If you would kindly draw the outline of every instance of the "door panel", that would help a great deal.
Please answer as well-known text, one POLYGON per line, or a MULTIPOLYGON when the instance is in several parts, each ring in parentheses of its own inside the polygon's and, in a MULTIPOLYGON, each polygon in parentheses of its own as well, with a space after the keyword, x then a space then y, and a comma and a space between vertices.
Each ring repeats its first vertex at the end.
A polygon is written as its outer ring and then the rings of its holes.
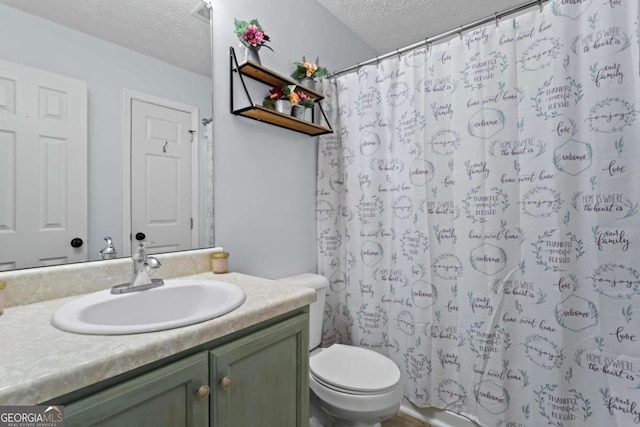
POLYGON ((15 232, 16 210, 16 170, 15 166, 16 156, 16 132, 0 131, 0 232, 15 232))
MULTIPOLYGON (((148 246, 150 253, 192 249, 191 219, 192 144, 190 130, 192 118, 190 113, 134 99, 131 106, 131 185, 132 235, 144 233, 147 241, 154 242, 148 246)), ((132 254, 138 242, 132 239, 132 254)))
POLYGON ((147 190, 146 194, 147 198, 147 224, 177 224, 179 220, 179 216, 180 190, 179 186, 180 180, 180 164, 179 159, 175 158, 159 156, 149 154, 146 159, 147 161, 147 178, 146 182, 147 190), (154 196, 161 193, 162 197, 156 197, 154 196))
POLYGON ((212 427, 262 427, 303 426, 308 425, 308 405, 309 401, 308 380, 308 316, 299 316, 210 351, 213 403, 211 410, 212 427), (222 386, 224 378, 229 382, 226 386, 222 386))
POLYGON ((197 427, 208 426, 209 398, 197 400, 197 392, 200 387, 208 384, 208 372, 207 353, 203 352, 127 381, 65 406, 65 425, 69 427, 197 427))
POLYGON ((68 173, 67 156, 67 149, 68 141, 58 138, 40 137, 40 149, 41 159, 40 163, 41 177, 40 193, 41 221, 40 227, 43 229, 63 229, 67 226, 66 212, 66 177, 68 173))
POLYGON ((87 88, 85 82, 0 60, 0 270, 38 266, 47 266, 61 263, 87 261, 87 244, 75 249, 69 242, 76 237, 87 240, 87 88))

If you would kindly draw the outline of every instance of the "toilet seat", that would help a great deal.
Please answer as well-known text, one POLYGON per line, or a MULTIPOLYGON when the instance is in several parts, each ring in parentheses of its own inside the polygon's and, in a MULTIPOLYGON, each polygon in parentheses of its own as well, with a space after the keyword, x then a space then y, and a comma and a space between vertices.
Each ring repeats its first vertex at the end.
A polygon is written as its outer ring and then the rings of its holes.
POLYGON ((335 344, 312 356, 309 363, 311 376, 320 384, 330 389, 343 393, 355 395, 369 395, 382 394, 390 391, 397 387, 400 382, 401 376, 400 371, 396 364, 385 356, 369 349, 339 344, 335 344))
POLYGON ((339 393, 352 395, 357 396, 372 396, 387 392, 393 388, 391 388, 381 391, 368 392, 364 391, 353 390, 346 388, 340 388, 328 383, 312 374, 309 376, 320 385, 325 388, 339 393))

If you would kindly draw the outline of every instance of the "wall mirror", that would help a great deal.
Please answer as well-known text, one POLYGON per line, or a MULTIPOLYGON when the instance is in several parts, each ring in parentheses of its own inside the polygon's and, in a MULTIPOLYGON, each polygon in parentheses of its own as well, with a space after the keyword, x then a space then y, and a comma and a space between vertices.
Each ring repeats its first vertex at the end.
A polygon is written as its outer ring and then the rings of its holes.
POLYGON ((154 253, 207 247, 213 245, 212 149, 207 133, 212 112, 212 90, 209 10, 202 0, 99 0, 42 2, 38 0, 0 0, 0 185, 0 271, 102 259, 98 252, 106 246, 105 236, 111 237, 118 257, 128 256, 138 240, 151 241, 150 252, 154 253))

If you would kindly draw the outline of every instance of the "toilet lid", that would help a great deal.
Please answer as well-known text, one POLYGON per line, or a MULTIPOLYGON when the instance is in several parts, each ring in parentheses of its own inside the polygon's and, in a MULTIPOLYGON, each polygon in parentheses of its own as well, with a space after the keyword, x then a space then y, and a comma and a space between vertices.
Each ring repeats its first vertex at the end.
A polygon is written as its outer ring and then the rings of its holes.
POLYGON ((384 392, 396 386, 400 380, 400 370, 395 363, 383 355, 368 349, 338 344, 335 344, 310 358, 310 372, 321 382, 340 389, 367 393, 384 392))

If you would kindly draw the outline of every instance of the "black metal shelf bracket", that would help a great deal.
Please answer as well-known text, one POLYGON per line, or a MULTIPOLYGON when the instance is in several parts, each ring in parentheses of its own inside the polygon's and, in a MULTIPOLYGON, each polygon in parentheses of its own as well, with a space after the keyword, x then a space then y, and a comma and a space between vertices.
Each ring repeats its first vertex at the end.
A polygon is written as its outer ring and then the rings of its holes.
POLYGON ((235 54, 235 51, 231 46, 230 51, 230 64, 231 62, 230 71, 230 82, 231 80, 230 89, 230 110, 231 112, 235 111, 234 104, 234 87, 233 82, 234 72, 238 74, 248 101, 250 105, 254 105, 250 94, 247 88, 246 84, 242 75, 239 71, 239 64, 237 58, 235 54))

